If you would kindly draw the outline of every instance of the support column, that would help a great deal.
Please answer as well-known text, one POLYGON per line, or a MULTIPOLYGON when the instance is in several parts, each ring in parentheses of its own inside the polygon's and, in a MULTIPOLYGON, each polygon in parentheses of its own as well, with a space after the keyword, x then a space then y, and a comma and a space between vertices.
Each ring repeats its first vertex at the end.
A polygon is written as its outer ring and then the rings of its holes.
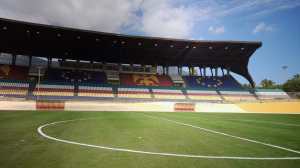
POLYGON ((210 66, 211 76, 214 76, 213 71, 213 70, 210 66))
POLYGON ((230 68, 227 67, 226 70, 226 75, 230 75, 230 68))
POLYGON ((122 64, 120 62, 118 65, 118 70, 121 71, 122 71, 122 64))
MULTIPOLYGON (((106 70, 106 62, 102 62, 102 69, 105 70, 106 70)), ((132 65, 133 64, 130 64, 130 68, 132 65)))
POLYGON ((200 76, 203 76, 202 67, 199 67, 199 70, 200 76))
POLYGON ((47 60, 47 65, 49 69, 51 66, 52 58, 48 57, 47 60))
POLYGON ((79 67, 80 61, 78 58, 76 61, 76 69, 79 67))
POLYGON ((166 70, 166 75, 169 75, 169 67, 167 65, 166 70))
POLYGON ((225 76, 224 70, 225 69, 221 68, 222 74, 222 76, 225 76))
POLYGON ((32 56, 29 56, 29 66, 28 64, 29 68, 31 68, 32 64, 32 56))
POLYGON ((155 70, 156 75, 158 72, 158 66, 156 65, 152 66, 151 67, 151 71, 152 73, 154 68, 155 70))
POLYGON ((14 54, 12 54, 12 65, 15 66, 16 64, 16 55, 14 54))
POLYGON ((180 75, 182 76, 183 74, 182 67, 179 67, 180 71, 180 75))
POLYGON ((194 67, 191 67, 191 72, 193 77, 195 75, 195 71, 194 67))
POLYGON ((93 67, 94 61, 92 59, 90 62, 92 70, 93 68, 94 70, 94 65, 93 67))

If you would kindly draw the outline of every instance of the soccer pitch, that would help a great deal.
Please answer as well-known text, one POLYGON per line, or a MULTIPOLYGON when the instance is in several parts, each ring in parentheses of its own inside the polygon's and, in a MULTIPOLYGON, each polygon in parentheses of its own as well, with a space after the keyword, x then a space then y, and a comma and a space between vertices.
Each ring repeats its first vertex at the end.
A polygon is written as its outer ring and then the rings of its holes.
POLYGON ((76 167, 93 167, 152 168, 162 167, 166 168, 199 167, 252 167, 296 167, 300 165, 300 115, 264 114, 213 113, 170 113, 114 112, 24 112, 0 112, 0 168, 29 167, 53 167, 57 168, 76 167))

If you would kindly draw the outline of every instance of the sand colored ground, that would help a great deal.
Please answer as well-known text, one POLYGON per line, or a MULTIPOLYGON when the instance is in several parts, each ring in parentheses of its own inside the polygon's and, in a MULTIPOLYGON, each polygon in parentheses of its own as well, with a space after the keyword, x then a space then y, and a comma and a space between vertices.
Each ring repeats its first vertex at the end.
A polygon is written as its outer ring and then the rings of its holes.
POLYGON ((240 108, 246 111, 251 112, 277 112, 284 113, 282 112, 294 113, 300 113, 300 101, 296 101, 298 102, 272 102, 254 103, 243 103, 237 104, 240 108))

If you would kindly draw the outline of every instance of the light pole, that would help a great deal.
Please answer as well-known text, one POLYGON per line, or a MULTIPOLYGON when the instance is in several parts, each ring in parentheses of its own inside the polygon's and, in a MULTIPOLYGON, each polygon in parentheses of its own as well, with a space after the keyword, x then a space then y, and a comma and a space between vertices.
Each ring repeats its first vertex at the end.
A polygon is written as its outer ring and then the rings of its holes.
POLYGON ((288 75, 287 71, 288 67, 287 65, 284 65, 280 68, 282 68, 284 77, 287 77, 288 75))

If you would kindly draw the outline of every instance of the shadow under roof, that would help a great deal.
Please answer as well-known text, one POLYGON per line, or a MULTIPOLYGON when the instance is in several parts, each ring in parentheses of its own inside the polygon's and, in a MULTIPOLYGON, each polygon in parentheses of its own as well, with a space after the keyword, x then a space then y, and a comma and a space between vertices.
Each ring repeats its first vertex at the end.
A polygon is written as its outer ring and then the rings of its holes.
POLYGON ((253 81, 248 71, 248 63, 251 56, 258 48, 262 46, 262 42, 236 41, 223 41, 191 40, 152 37, 134 36, 84 30, 32 23, 7 19, 0 18, 0 34, 1 38, 0 45, 0 52, 6 52, 21 55, 36 56, 50 58, 68 59, 103 62, 122 64, 162 65, 163 66, 189 66, 212 67, 219 67, 230 68, 230 70, 245 77, 250 83, 254 85, 253 81))

